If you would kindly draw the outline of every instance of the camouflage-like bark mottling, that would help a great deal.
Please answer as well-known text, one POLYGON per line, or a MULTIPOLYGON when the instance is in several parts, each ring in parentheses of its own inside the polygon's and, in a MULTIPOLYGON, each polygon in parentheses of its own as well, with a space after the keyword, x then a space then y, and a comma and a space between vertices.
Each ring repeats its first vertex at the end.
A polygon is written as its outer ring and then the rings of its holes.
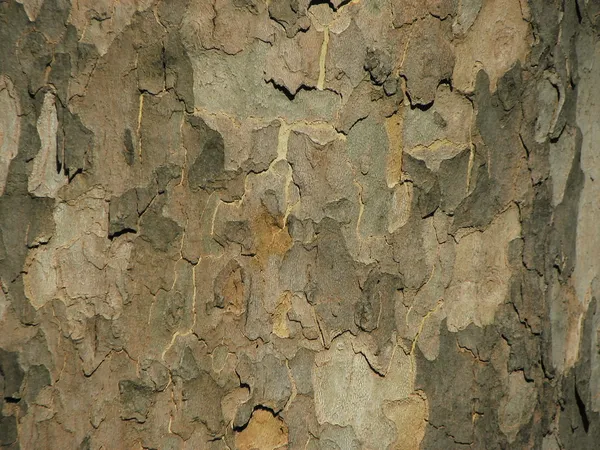
POLYGON ((591 449, 600 442, 600 315, 597 297, 600 292, 600 151, 600 2, 583 0, 77 0, 3 0, 0 9, 0 447, 11 449, 505 449, 591 449))

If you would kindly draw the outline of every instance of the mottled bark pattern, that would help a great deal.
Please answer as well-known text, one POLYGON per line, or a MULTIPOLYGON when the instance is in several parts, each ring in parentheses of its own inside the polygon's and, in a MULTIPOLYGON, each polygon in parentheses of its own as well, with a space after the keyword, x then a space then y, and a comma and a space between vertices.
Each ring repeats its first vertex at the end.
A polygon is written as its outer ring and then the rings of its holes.
POLYGON ((465 449, 593 449, 600 441, 600 313, 598 309, 600 253, 600 127, 600 2, 589 0, 2 0, 0 14, 0 447, 10 449, 465 449))

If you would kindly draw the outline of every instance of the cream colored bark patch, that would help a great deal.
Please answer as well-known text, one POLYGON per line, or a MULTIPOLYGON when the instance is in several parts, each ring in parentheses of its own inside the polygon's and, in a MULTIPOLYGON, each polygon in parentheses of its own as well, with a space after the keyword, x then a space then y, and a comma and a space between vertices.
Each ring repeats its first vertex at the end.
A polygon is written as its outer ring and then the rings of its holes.
POLYGON ((58 127, 58 123, 55 100, 55 95, 49 92, 45 96, 41 112, 37 122, 37 128, 41 144, 41 148, 34 160, 32 173, 28 181, 28 188, 29 192, 39 197, 49 197, 54 198, 58 190, 67 183, 68 178, 57 169, 57 143, 56 136, 58 127))
POLYGON ((12 83, 8 78, 2 76, 0 79, 0 196, 4 191, 11 160, 17 155, 20 132, 20 127, 19 108, 12 83))
POLYGON ((426 424, 426 419, 428 414, 427 407, 427 402, 417 394, 414 394, 405 399, 384 404, 383 409, 386 416, 395 423, 398 434, 396 441, 389 448, 392 450, 410 450, 417 449, 425 434, 426 424))
POLYGON ((107 204, 104 198, 104 191, 100 189, 93 189, 78 199, 77 206, 67 203, 59 203, 54 212, 54 220, 56 224, 56 231, 49 243, 31 250, 26 259, 23 279, 26 297, 37 310, 54 299, 60 299, 68 308, 66 330, 74 339, 82 337, 85 330, 85 318, 98 314, 108 318, 118 316, 121 312, 123 300, 118 288, 123 282, 131 252, 131 243, 125 240, 110 241, 107 237, 107 204))
POLYGON ((347 333, 333 341, 331 348, 317 355, 312 375, 314 390, 315 407, 318 422, 322 424, 327 423, 344 427, 351 426, 365 448, 387 448, 396 441, 396 435, 401 436, 413 431, 403 428, 410 425, 402 413, 409 409, 415 413, 414 422, 419 423, 425 420, 427 407, 420 408, 408 400, 414 393, 414 375, 411 357, 398 350, 392 359, 390 369, 385 377, 378 376, 369 366, 367 361, 363 355, 355 352, 352 339, 347 333), (382 410, 382 405, 389 403, 388 407, 382 410))
POLYGON ((508 261, 508 246, 509 242, 520 236, 520 224, 517 206, 512 206, 507 210, 498 216, 483 233, 476 231, 461 238, 456 247, 456 258, 453 278, 445 294, 445 307, 448 317, 447 323, 449 331, 457 331, 465 328, 471 323, 481 326, 493 323, 496 308, 504 301, 508 292, 511 273, 508 261))
POLYGON ((407 223, 410 217, 411 211, 411 207, 413 200, 413 187, 412 183, 403 183, 394 187, 391 204, 391 208, 388 217, 388 232, 393 233, 399 229, 407 223))
POLYGON ((287 321, 287 315, 290 310, 292 306, 290 298, 291 298, 291 293, 287 292, 280 297, 280 302, 277 306, 273 315, 273 333, 281 338, 289 338, 290 333, 287 321))
POLYGON ((48 251, 44 247, 33 250, 30 254, 26 263, 27 272, 24 276, 24 280, 25 294, 36 310, 44 305, 55 297, 57 288, 57 266, 54 256, 54 252, 48 251))
POLYGON ((483 5, 475 21, 469 30, 464 40, 458 43, 456 47, 456 59, 453 76, 453 84, 458 90, 467 92, 472 91, 476 74, 481 67, 489 75, 492 92, 496 89, 497 80, 519 60, 524 63, 532 41, 529 24, 523 19, 521 5, 519 0, 486 0, 483 5))

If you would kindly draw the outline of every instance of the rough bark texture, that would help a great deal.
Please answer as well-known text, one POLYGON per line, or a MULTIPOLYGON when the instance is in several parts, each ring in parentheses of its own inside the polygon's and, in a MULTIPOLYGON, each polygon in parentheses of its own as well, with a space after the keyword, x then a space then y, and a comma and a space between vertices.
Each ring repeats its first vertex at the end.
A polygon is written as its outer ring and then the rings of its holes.
POLYGON ((591 449, 600 442, 599 266, 600 174, 600 2, 593 0, 109 0, 3 0, 0 11, 0 447, 12 449, 464 449, 591 449))

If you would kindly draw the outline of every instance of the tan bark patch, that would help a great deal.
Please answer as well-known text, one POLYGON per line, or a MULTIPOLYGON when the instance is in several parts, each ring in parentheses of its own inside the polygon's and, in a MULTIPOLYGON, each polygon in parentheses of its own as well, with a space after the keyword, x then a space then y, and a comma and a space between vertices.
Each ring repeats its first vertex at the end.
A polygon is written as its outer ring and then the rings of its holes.
POLYGON ((288 426, 281 420, 268 411, 259 409, 254 412, 248 426, 242 431, 236 434, 235 440, 237 449, 242 450, 270 450, 281 449, 287 446, 288 442, 288 426))

